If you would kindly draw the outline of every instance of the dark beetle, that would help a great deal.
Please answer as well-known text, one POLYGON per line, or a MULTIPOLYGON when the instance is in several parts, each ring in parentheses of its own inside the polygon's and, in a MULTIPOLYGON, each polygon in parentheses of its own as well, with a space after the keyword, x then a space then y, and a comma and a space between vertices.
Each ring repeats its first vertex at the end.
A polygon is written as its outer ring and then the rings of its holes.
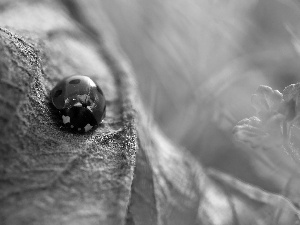
POLYGON ((101 122, 105 116, 106 110, 106 104, 104 94, 100 88, 92 79, 87 76, 80 75, 76 75, 65 78, 61 81, 55 86, 51 92, 51 100, 54 106, 61 112, 64 125, 81 132, 86 132, 95 126, 101 123, 101 122))

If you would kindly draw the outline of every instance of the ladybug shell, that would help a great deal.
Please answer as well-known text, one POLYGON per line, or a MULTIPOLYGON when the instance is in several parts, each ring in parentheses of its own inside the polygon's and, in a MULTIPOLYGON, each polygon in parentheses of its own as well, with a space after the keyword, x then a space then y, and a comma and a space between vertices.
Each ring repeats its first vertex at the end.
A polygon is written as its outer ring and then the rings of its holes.
POLYGON ((89 129, 85 129, 85 131, 89 130, 92 127, 99 124, 105 116, 105 112, 106 108, 105 98, 101 89, 96 84, 92 79, 87 76, 79 75, 68 77, 59 82, 53 89, 51 92, 51 99, 53 104, 56 108, 62 112, 63 116, 64 124, 69 123, 70 126, 79 130, 84 129, 87 124, 89 129))

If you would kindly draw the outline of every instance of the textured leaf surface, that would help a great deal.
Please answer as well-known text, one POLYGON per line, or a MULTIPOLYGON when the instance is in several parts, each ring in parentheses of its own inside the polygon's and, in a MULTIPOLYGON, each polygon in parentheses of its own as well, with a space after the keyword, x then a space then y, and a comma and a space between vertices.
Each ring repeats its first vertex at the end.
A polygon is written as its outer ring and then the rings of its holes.
POLYGON ((110 67, 97 50, 100 46, 83 33, 67 14, 63 7, 54 3, 44 2, 33 4, 26 2, 10 5, 5 12, 0 14, 0 27, 7 27, 12 26, 10 30, 26 30, 11 32, 5 29, 0 29, 1 75, 1 186, 1 221, 5 224, 18 224, 22 223, 37 224, 97 224, 102 221, 106 224, 121 224, 125 219, 130 193, 137 143, 133 120, 126 116, 133 115, 131 104, 132 100, 123 94, 129 86, 116 83, 127 79, 125 74, 120 80, 120 74, 110 67), (103 125, 93 132, 82 135, 70 133, 60 127, 61 119, 49 102, 48 95, 50 90, 59 79, 73 74, 81 74, 90 75, 103 87, 107 100, 107 117, 103 125), (55 18, 59 23, 53 22, 44 18, 55 18))

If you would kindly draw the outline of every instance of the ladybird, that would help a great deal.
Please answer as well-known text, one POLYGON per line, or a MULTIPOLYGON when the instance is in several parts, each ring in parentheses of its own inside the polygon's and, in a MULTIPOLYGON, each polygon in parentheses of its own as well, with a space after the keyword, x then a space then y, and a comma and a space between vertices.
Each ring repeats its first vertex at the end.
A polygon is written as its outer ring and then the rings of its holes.
POLYGON ((104 118, 106 113, 106 103, 104 95, 100 88, 90 77, 82 75, 76 75, 65 78, 58 83, 52 90, 50 95, 52 103, 56 109, 60 112, 62 119, 63 124, 68 127, 74 130, 81 132, 86 132, 98 125, 99 125, 104 118))

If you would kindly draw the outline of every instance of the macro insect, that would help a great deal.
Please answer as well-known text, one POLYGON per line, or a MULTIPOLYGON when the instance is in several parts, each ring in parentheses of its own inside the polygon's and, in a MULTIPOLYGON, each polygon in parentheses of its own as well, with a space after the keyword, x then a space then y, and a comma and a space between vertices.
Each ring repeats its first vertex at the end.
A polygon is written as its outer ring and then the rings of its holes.
POLYGON ((63 79, 53 88, 50 94, 52 103, 57 110, 59 110, 64 126, 71 128, 73 130, 80 132, 87 132, 93 128, 101 123, 105 116, 106 110, 106 103, 104 95, 101 89, 90 77, 82 75, 75 75, 63 79))

